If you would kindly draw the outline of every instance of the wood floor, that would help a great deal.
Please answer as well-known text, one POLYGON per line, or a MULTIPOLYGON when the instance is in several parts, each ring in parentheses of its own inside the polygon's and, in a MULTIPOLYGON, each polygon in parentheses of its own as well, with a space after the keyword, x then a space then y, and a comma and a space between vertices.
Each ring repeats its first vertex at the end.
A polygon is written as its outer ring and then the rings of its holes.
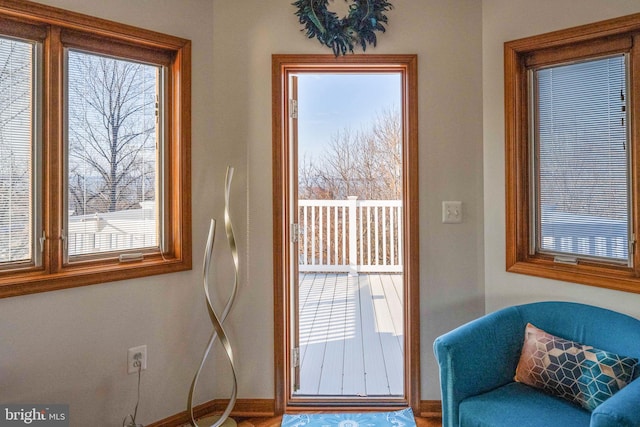
POLYGON ((301 363, 300 387, 295 396, 398 396, 403 394, 404 387, 403 380, 403 290, 402 274, 362 274, 354 277, 346 274, 302 273, 300 277, 299 298, 300 358, 301 363))
MULTIPOLYGON (((279 417, 265 418, 236 419, 239 427, 280 427, 282 418, 280 415, 279 417)), ((442 422, 440 418, 424 418, 416 417, 416 423, 417 427, 441 427, 442 422)))

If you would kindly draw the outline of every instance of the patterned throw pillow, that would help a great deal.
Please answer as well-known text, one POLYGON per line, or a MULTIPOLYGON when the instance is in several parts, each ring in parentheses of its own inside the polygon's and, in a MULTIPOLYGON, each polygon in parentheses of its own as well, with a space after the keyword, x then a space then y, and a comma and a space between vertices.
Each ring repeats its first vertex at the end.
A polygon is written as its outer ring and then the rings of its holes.
POLYGON ((554 336, 528 323, 525 330, 525 339, 515 377, 516 381, 538 388, 578 404, 591 411, 634 379, 634 369, 638 363, 638 359, 621 356, 572 341, 554 336))

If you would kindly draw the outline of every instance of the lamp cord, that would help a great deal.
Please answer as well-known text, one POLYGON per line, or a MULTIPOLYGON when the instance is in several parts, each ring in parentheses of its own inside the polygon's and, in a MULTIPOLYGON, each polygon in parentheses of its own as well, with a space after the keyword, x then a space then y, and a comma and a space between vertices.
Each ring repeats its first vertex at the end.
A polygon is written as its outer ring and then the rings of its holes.
POLYGON ((142 427, 142 425, 136 424, 136 420, 138 408, 140 400, 140 391, 141 377, 142 363, 138 359, 135 363, 137 364, 138 370, 137 396, 137 399, 133 415, 129 414, 123 420, 122 427, 142 427), (125 425, 127 418, 132 419, 128 425, 125 425))

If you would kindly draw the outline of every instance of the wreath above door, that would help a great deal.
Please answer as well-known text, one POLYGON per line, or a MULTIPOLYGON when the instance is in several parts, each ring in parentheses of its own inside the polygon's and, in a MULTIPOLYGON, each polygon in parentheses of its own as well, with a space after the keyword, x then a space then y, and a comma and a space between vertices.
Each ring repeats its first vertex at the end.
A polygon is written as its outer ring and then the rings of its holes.
POLYGON ((320 43, 331 48, 335 56, 344 55, 348 52, 354 53, 354 47, 359 44, 365 52, 368 44, 376 46, 377 42, 375 31, 385 32, 384 24, 388 23, 386 12, 394 7, 386 0, 343 0, 350 3, 348 15, 340 19, 336 13, 328 9, 329 0, 297 0, 292 4, 298 8, 295 14, 299 17, 299 22, 305 26, 307 38, 317 38, 320 43))

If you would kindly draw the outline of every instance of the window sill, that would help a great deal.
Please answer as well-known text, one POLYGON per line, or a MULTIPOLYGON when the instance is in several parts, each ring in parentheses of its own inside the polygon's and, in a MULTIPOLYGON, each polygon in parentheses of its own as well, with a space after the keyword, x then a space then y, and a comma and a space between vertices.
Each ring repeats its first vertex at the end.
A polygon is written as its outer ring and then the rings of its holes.
POLYGON ((84 266, 80 265, 64 267, 61 272, 52 274, 43 271, 27 272, 20 274, 13 273, 10 277, 0 278, 0 298, 4 298, 22 295, 65 289, 82 286, 124 280, 189 270, 192 268, 191 260, 172 258, 162 258, 158 256, 140 261, 122 263, 118 262, 107 264, 84 266))
POLYGON ((593 286, 634 293, 640 293, 640 279, 633 270, 625 267, 607 267, 584 264, 572 265, 554 263, 553 261, 538 259, 532 259, 525 261, 517 261, 511 265, 507 265, 507 272, 529 275, 544 278, 593 286))

